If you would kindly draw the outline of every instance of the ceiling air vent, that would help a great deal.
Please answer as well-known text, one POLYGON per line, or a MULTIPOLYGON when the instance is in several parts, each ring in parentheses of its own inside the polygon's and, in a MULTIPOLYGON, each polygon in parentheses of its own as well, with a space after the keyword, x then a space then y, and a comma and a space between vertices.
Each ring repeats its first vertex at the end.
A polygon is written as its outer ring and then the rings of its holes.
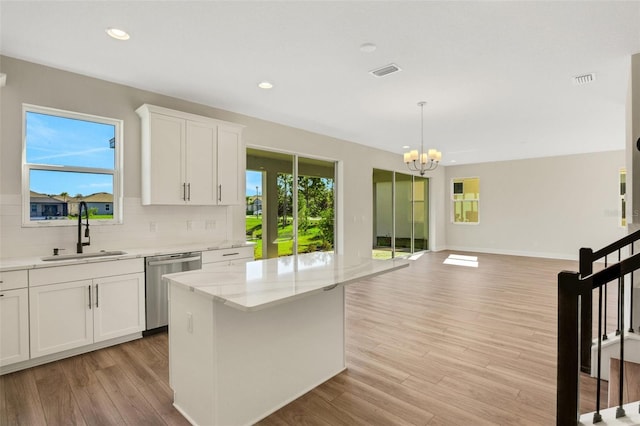
POLYGON ((401 70, 397 65, 392 63, 393 64, 386 65, 382 67, 369 71, 369 73, 377 77, 383 77, 396 72, 401 71, 401 70))
POLYGON ((595 74, 593 73, 588 73, 590 74, 579 75, 574 77, 574 83, 578 85, 586 84, 594 81, 595 79, 595 74))

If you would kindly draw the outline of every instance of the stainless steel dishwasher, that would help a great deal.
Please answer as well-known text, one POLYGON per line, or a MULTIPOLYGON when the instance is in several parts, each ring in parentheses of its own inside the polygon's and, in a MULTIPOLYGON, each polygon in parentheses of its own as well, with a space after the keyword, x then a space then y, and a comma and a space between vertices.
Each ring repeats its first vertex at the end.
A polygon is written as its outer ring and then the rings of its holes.
POLYGON ((166 283, 162 281, 162 276, 166 274, 201 269, 202 262, 201 252, 189 252, 185 253, 173 254, 150 257, 145 257, 145 277, 146 299, 146 331, 142 334, 146 335, 161 331, 166 330, 168 325, 168 292, 166 283))

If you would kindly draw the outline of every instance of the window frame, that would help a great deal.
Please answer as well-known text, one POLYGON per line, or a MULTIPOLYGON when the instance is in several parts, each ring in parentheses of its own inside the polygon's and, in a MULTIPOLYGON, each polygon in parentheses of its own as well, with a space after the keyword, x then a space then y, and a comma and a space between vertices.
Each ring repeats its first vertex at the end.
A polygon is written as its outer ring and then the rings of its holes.
POLYGON ((457 225, 463 225, 467 226, 472 225, 480 225, 480 176, 469 176, 467 177, 457 177, 451 179, 450 192, 451 207, 451 211, 450 220, 452 224, 457 225), (454 184, 458 181, 463 181, 469 179, 478 179, 478 192, 476 198, 468 199, 456 200, 454 197, 454 184), (477 221, 473 222, 465 222, 463 221, 459 222, 455 221, 455 207, 456 203, 462 203, 464 202, 475 202, 477 206, 477 212, 478 216, 477 221))
POLYGON ((31 220, 30 185, 30 174, 32 170, 70 172, 106 175, 111 175, 113 182, 113 219, 90 219, 90 225, 111 225, 123 223, 123 174, 124 166, 122 145, 123 141, 123 130, 124 124, 123 120, 48 107, 39 106, 25 103, 22 107, 22 177, 21 181, 22 187, 22 227, 44 227, 77 226, 74 220, 31 220), (108 169, 91 167, 48 165, 49 164, 28 163, 26 158, 27 154, 27 113, 35 113, 65 118, 92 122, 114 126, 114 169, 108 169))

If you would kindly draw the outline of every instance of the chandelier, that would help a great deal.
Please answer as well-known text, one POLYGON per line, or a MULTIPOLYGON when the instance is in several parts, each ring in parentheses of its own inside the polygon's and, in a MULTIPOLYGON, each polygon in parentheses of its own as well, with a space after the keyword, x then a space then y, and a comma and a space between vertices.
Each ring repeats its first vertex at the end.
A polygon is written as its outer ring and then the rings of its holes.
POLYGON ((414 150, 404 153, 404 161, 409 169, 410 170, 419 172, 421 176, 425 174, 425 172, 436 169, 442 157, 442 153, 434 149, 429 149, 426 153, 424 150, 424 109, 425 101, 422 101, 417 104, 421 109, 421 142, 420 153, 418 150, 414 150))

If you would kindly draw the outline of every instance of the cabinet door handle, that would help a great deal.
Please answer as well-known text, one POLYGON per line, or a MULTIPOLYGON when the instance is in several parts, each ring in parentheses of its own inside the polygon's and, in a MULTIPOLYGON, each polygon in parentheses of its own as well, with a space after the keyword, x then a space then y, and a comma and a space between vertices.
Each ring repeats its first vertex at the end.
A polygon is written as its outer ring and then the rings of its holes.
POLYGON ((4 297, 4 296, 3 292, 1 295, 0 293, 0 297, 4 297))
POLYGON ((183 200, 185 201, 187 200, 186 195, 186 183, 187 182, 183 183, 183 200))
POLYGON ((99 306, 99 284, 96 284, 96 308, 100 307, 99 306))
POLYGON ((221 202, 222 194, 222 185, 220 185, 222 184, 218 185, 218 201, 221 202))
POLYGON ((188 193, 187 200, 190 201, 190 183, 187 184, 187 189, 188 193))
POLYGON ((91 285, 88 286, 89 302, 89 308, 91 311, 92 307, 92 294, 91 285))
POLYGON ((241 254, 238 252, 233 252, 235 253, 225 253, 221 256, 233 256, 241 254))

